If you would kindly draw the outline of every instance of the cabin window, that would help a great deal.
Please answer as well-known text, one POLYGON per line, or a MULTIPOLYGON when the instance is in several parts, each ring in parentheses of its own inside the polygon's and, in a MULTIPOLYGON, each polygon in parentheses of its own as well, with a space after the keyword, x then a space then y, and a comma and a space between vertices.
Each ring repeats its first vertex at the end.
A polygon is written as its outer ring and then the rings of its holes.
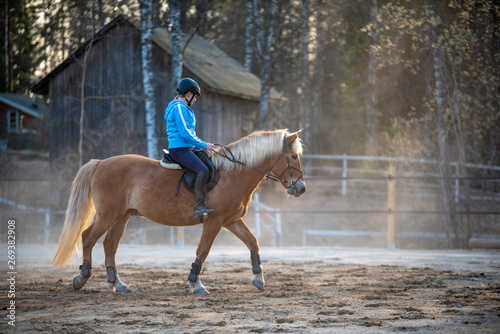
POLYGON ((7 113, 7 117, 8 133, 15 133, 19 132, 20 124, 19 110, 9 110, 7 113))

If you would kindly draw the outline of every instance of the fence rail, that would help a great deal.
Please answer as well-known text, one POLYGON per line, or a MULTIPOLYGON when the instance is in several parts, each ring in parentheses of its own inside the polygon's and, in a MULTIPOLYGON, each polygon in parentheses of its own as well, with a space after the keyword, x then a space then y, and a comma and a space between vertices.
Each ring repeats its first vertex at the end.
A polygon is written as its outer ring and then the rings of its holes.
MULTIPOLYGON (((361 180, 384 180, 390 177, 397 179, 432 180, 442 179, 455 180, 455 201, 458 201, 459 191, 459 180, 500 180, 500 178, 494 177, 486 177, 482 178, 463 176, 459 176, 458 169, 460 165, 458 162, 450 162, 451 166, 455 167, 457 176, 433 176, 429 175, 419 176, 397 176, 393 175, 378 177, 354 177, 348 176, 348 161, 355 161, 390 162, 406 162, 424 164, 437 165, 439 161, 431 159, 420 159, 401 157, 385 157, 369 156, 347 155, 348 154, 339 155, 305 154, 301 157, 304 161, 306 176, 308 178, 319 178, 314 176, 307 176, 311 174, 311 164, 307 162, 314 160, 319 160, 342 161, 342 177, 336 177, 332 176, 332 179, 342 180, 342 196, 345 197, 347 192, 347 181, 352 180, 358 181, 361 180)), ((500 166, 495 166, 479 164, 466 163, 465 167, 469 168, 496 171, 500 171, 500 166)), ((384 173, 387 171, 377 170, 371 172, 384 173)), ((360 171, 358 169, 351 169, 352 170, 360 171)))
MULTIPOLYGON (((318 230, 303 230, 303 241, 307 235, 342 235, 358 236, 367 235, 388 236, 388 248, 394 247, 394 238, 395 234, 394 225, 395 215, 404 214, 449 215, 500 215, 500 211, 479 211, 407 210, 398 210, 395 201, 395 181, 400 180, 431 181, 446 180, 455 180, 455 202, 459 197, 459 181, 487 181, 500 182, 500 177, 490 176, 481 177, 467 176, 458 176, 458 170, 459 164, 455 162, 449 164, 457 168, 457 176, 441 176, 420 174, 410 175, 396 175, 394 170, 372 170, 368 172, 383 174, 379 176, 363 176, 347 175, 351 172, 362 172, 366 170, 353 168, 348 169, 348 161, 397 162, 405 162, 427 164, 437 164, 438 160, 418 159, 395 157, 384 157, 362 156, 304 154, 303 158, 306 171, 306 179, 331 180, 342 181, 342 196, 346 197, 347 187, 347 181, 364 181, 388 184, 388 205, 386 210, 321 210, 317 211, 297 210, 291 210, 283 211, 267 206, 259 201, 259 194, 255 193, 251 208, 255 218, 255 234, 259 239, 264 228, 272 233, 272 246, 282 246, 282 237, 281 220, 283 214, 306 214, 310 215, 341 214, 383 214, 388 216, 388 227, 387 232, 354 231, 318 230), (311 176, 312 160, 342 161, 342 168, 328 166, 324 170, 341 170, 343 176, 311 176)), ((63 215, 65 211, 54 211, 44 208, 39 208, 18 204, 0 197, 0 203, 8 204, 16 209, 12 210, 1 211, 2 214, 21 214, 36 213, 45 215, 45 244, 49 239, 51 227, 51 218, 52 214, 63 215)), ((61 181, 56 179, 18 178, 1 178, 0 182, 12 182, 17 181, 38 182, 61 181)), ((181 247, 184 243, 184 228, 171 228, 170 235, 171 243, 174 243, 174 230, 177 230, 177 244, 181 247)), ((500 171, 500 166, 494 166, 468 163, 464 165, 468 168, 492 171, 500 171)), ((428 237, 446 237, 445 233, 423 233, 428 237)), ((422 234, 406 232, 396 234, 399 236, 422 236, 422 234)), ((314 170, 321 169, 314 166, 314 170)), ((500 196, 493 196, 493 198, 500 198, 500 196)))
MULTIPOLYGON (((431 159, 421 159, 401 157, 387 157, 367 156, 349 155, 345 154, 341 155, 334 155, 312 154, 305 154, 300 158, 305 159, 334 160, 340 160, 344 162, 344 164, 351 160, 354 161, 365 161, 388 162, 407 162, 427 164, 432 164, 437 165, 439 161, 431 159)), ((465 167, 472 168, 480 169, 493 170, 500 171, 500 166, 495 166, 479 164, 467 163, 466 162, 465 167)), ((450 162, 450 165, 455 167, 460 165, 458 162, 450 162)))

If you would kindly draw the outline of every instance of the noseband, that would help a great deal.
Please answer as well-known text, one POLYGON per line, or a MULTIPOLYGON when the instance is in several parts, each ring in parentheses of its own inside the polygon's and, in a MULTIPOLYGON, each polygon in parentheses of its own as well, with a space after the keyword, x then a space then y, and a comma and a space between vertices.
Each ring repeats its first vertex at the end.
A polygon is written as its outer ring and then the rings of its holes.
MULTIPOLYGON (((303 178, 304 173, 302 169, 292 166, 290 163, 289 155, 287 151, 287 146, 292 146, 287 144, 286 143, 286 135, 284 135, 283 142, 283 152, 285 155, 287 166, 283 172, 279 176, 273 175, 272 170, 281 158, 281 154, 277 159, 268 172, 255 167, 249 167, 260 172, 264 174, 267 180, 274 180, 272 181, 287 183, 288 185, 287 189, 291 188, 295 188, 296 184, 299 180, 303 178), (293 180, 293 170, 299 171, 301 173, 299 177, 295 180, 293 180), (284 179, 283 176, 288 170, 290 176, 289 180, 284 179)), ((214 152, 226 158, 232 162, 240 164, 246 167, 248 167, 246 164, 236 159, 230 149, 218 144, 214 144, 222 149, 222 153, 215 151, 214 152)))

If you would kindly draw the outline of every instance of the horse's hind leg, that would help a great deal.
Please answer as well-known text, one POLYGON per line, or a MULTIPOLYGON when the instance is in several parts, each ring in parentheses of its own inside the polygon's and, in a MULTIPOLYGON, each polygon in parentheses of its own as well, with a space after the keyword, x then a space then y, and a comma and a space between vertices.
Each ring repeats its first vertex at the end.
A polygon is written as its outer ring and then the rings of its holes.
POLYGON ((115 256, 121 237, 122 237, 127 224, 130 218, 130 214, 126 214, 115 223, 108 231, 105 238, 103 243, 105 255, 105 263, 107 274, 108 283, 110 288, 114 291, 122 293, 127 293, 132 291, 120 280, 116 270, 115 256))
POLYGON ((95 220, 90 227, 87 228, 82 234, 83 262, 80 268, 81 272, 73 280, 73 286, 74 290, 78 290, 82 288, 86 283, 91 276, 92 258, 92 250, 95 244, 100 237, 117 221, 118 217, 114 218, 107 217, 103 217, 98 214, 95 220))
POLYGON ((264 292, 265 284, 263 273, 263 268, 260 261, 259 248, 257 239, 249 229, 245 222, 241 218, 231 224, 226 226, 225 227, 229 230, 241 240, 242 240, 250 251, 251 255, 252 270, 253 274, 252 280, 252 284, 260 290, 264 292))

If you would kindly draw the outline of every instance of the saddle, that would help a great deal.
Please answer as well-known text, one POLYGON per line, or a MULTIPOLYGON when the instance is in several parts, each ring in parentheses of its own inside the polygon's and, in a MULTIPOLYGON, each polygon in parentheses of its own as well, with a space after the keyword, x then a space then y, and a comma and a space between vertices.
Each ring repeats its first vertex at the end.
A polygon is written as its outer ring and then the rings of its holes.
MULTIPOLYGON (((178 169, 182 170, 177 187, 175 195, 177 195, 180 187, 181 181, 186 189, 190 192, 194 194, 194 187, 196 179, 196 174, 190 170, 182 166, 173 160, 170 156, 168 150, 163 149, 163 156, 160 161, 160 165, 165 168, 170 169, 178 169)), ((207 193, 211 191, 218 184, 220 176, 220 172, 214 164, 211 159, 205 151, 201 150, 195 150, 194 152, 197 157, 207 166, 209 170, 209 174, 207 180, 207 184, 206 189, 207 193)))

